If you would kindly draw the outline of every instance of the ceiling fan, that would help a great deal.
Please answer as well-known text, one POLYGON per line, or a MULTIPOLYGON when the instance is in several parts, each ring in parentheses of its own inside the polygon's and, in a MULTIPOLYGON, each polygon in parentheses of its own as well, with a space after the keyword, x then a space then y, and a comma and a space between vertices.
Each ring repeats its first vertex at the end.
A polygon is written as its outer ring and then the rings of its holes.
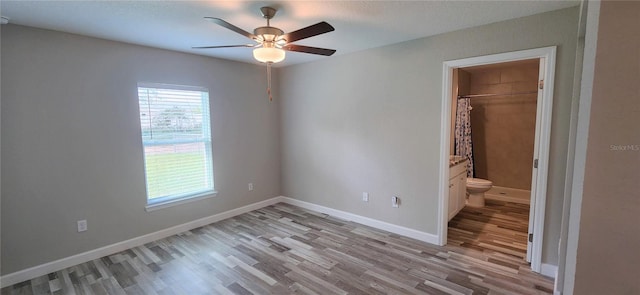
POLYGON ((222 48, 245 47, 255 48, 253 52, 254 59, 267 64, 267 93, 269 97, 269 101, 272 101, 271 88, 271 64, 283 61, 285 57, 285 51, 291 51, 318 55, 329 56, 334 54, 337 50, 292 44, 294 42, 318 35, 330 32, 335 30, 333 26, 324 21, 286 34, 281 29, 270 26, 270 21, 275 15, 277 11, 275 8, 265 6, 260 9, 264 18, 267 20, 267 26, 255 28, 253 34, 246 31, 219 18, 209 17, 205 18, 236 33, 240 34, 256 42, 251 44, 213 46, 206 46, 192 47, 195 49, 209 49, 222 48))
POLYGON ((264 18, 268 21, 266 26, 256 28, 252 34, 219 18, 209 17, 205 18, 219 25, 253 40, 254 44, 212 46, 206 46, 192 47, 195 49, 208 49, 221 48, 244 47, 256 48, 253 51, 254 58, 259 61, 268 64, 280 62, 285 59, 285 51, 290 51, 320 55, 327 56, 331 56, 337 50, 292 44, 294 42, 307 38, 330 32, 336 30, 331 25, 324 21, 286 34, 279 28, 270 26, 270 20, 276 15, 277 9, 270 7, 262 7, 260 9, 264 18))

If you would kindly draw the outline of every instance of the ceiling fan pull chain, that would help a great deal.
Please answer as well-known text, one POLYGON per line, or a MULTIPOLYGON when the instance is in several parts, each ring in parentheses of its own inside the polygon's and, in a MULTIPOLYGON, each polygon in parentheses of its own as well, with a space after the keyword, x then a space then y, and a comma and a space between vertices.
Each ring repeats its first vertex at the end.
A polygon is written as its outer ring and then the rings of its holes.
POLYGON ((273 100, 271 92, 271 62, 267 62, 267 92, 269 99, 270 103, 273 100))

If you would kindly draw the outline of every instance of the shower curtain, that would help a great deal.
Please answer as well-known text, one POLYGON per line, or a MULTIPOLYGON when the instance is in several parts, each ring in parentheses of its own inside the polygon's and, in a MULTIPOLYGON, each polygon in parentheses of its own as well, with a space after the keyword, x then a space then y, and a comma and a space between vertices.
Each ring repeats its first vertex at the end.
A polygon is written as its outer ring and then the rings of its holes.
POLYGON ((468 160, 467 167, 467 177, 472 179, 474 170, 473 163, 472 138, 471 131, 470 110, 471 112, 470 98, 466 98, 462 97, 457 100, 457 109, 455 127, 455 155, 462 156, 468 160))

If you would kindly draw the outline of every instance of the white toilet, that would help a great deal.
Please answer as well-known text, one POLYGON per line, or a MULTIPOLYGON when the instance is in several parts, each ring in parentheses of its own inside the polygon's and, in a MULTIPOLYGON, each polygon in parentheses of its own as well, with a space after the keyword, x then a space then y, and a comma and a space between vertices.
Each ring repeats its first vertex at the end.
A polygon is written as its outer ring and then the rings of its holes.
POLYGON ((485 206, 485 200, 484 193, 489 190, 492 186, 492 182, 488 180, 477 178, 467 178, 466 185, 466 189, 469 194, 467 205, 471 207, 480 208, 485 206))

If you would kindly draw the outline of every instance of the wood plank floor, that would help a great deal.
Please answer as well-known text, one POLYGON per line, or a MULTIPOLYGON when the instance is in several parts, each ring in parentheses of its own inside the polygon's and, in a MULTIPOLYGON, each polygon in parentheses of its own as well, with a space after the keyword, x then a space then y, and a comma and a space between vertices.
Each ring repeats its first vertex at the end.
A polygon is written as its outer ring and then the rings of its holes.
POLYGON ((440 247, 286 204, 280 203, 105 257, 1 289, 1 294, 249 294, 550 294, 554 283, 549 279, 531 272, 520 257, 495 251, 482 251, 463 243, 440 247))
POLYGON ((512 255, 524 260, 526 256, 529 213, 529 204, 514 203, 487 199, 485 208, 477 208, 465 207, 449 222, 448 235, 448 244, 481 251, 488 255, 491 255, 496 252, 512 255))

